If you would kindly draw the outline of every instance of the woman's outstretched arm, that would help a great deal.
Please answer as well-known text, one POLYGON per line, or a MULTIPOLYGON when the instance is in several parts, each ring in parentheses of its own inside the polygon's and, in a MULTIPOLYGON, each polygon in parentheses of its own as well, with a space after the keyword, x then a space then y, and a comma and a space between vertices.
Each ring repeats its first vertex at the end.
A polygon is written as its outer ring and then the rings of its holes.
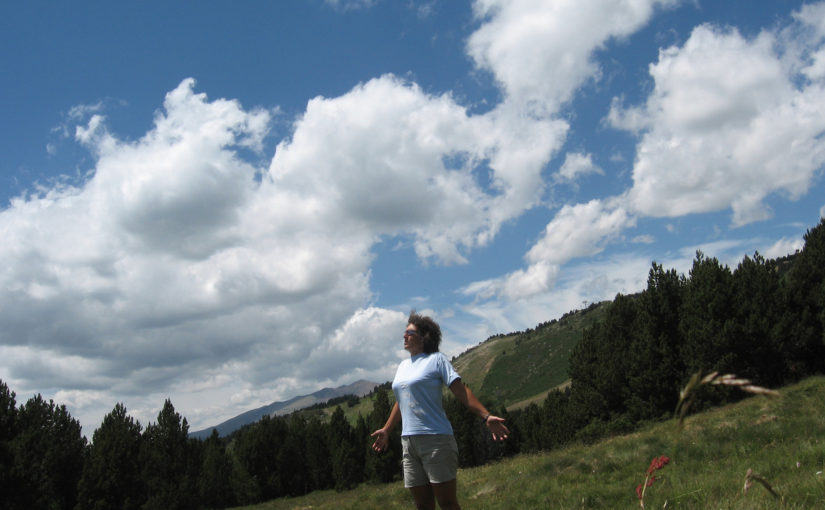
POLYGON ((466 406, 482 418, 490 431, 494 440, 503 440, 507 438, 509 434, 509 430, 504 424, 504 419, 497 416, 491 415, 470 389, 469 387, 465 386, 460 379, 456 379, 449 387, 455 396, 457 400, 466 406))

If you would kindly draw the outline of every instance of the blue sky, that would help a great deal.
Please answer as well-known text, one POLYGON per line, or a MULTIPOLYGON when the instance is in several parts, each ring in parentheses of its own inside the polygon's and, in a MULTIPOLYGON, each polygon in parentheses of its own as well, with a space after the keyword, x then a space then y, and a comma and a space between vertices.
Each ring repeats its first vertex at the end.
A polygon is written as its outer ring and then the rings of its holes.
POLYGON ((404 356, 401 334, 410 308, 431 314, 443 325, 444 351, 453 356, 494 334, 522 330, 595 302, 642 290, 652 261, 686 273, 697 249, 734 268, 744 255, 782 256, 802 247, 802 235, 825 215, 825 4, 785 1, 470 1, 309 0, 276 2, 6 3, 0 9, 0 130, 0 280, 0 376, 23 402, 36 392, 67 405, 89 436, 118 401, 146 426, 168 397, 196 430, 267 403, 364 378, 383 383, 404 356))

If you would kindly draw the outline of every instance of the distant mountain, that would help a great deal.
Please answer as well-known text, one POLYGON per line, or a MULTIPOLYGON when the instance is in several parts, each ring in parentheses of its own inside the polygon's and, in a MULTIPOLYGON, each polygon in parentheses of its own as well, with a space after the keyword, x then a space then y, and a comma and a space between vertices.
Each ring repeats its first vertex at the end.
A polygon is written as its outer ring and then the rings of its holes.
POLYGON ((286 415, 294 411, 320 403, 324 403, 333 398, 349 395, 355 395, 361 398, 369 393, 380 384, 364 380, 360 380, 351 384, 334 388, 325 388, 309 395, 298 396, 286 401, 273 403, 256 409, 245 412, 218 425, 189 433, 190 437, 202 439, 208 438, 211 434, 213 429, 217 429, 219 436, 226 436, 245 425, 259 421, 264 416, 286 415))

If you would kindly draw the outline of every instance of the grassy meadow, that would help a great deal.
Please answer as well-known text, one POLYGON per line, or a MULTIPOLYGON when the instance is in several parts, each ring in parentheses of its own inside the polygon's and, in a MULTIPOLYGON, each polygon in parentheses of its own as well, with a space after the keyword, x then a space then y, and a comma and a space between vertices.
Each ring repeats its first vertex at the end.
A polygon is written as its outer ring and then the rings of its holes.
MULTIPOLYGON (((645 482, 645 476, 652 459, 664 455, 671 461, 653 474, 658 478, 644 492, 644 509, 802 509, 825 508, 825 377, 814 377, 780 390, 780 397, 752 396, 738 403, 689 416, 680 429, 676 420, 653 424, 635 433, 605 440, 592 445, 577 445, 541 454, 524 454, 476 468, 459 470, 459 500, 465 509, 596 509, 641 508, 635 487, 645 482), (748 470, 752 473, 748 490, 744 491, 748 470)), ((248 510, 325 509, 408 509, 414 507, 409 494, 400 481, 384 485, 365 484, 346 492, 322 491, 296 498, 284 498, 244 508, 248 510)))

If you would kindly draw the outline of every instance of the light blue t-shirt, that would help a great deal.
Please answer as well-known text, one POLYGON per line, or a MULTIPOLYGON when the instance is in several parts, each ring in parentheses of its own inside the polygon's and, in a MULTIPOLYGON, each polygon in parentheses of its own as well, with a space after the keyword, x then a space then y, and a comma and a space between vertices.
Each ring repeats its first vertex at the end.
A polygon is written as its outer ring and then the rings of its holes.
POLYGON ((402 436, 430 434, 454 434, 443 408, 442 403, 442 386, 448 386, 460 377, 444 354, 439 351, 430 354, 422 353, 411 357, 401 362, 397 370, 392 386, 402 416, 402 436))

